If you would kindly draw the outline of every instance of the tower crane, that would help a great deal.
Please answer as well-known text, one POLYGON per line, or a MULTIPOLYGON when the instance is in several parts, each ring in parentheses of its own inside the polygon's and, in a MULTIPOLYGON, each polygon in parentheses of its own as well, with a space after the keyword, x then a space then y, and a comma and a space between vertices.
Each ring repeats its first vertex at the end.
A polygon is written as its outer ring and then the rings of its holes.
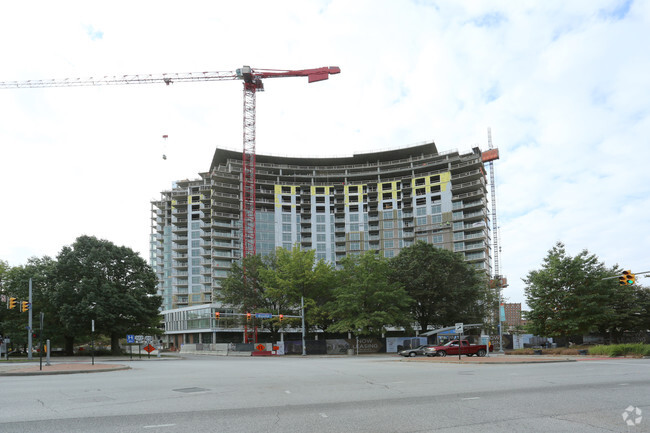
POLYGON ((332 75, 340 73, 340 68, 335 66, 298 70, 252 69, 249 65, 232 71, 187 73, 172 73, 110 76, 98 77, 16 81, 10 81, 0 82, 0 89, 31 88, 66 87, 139 84, 152 84, 163 83, 167 85, 178 82, 242 80, 244 93, 242 176, 242 253, 243 257, 256 254, 256 235, 255 218, 256 192, 256 151, 255 146, 256 92, 265 90, 262 79, 286 77, 307 77, 309 83, 326 80, 332 75))

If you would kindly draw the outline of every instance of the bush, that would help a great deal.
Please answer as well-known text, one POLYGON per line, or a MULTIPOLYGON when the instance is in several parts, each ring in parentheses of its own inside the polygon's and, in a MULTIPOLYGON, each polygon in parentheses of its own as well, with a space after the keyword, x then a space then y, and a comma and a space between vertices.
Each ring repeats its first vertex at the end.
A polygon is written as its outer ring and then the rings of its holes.
POLYGON ((613 357, 620 356, 633 356, 635 357, 650 356, 650 345, 641 343, 636 343, 632 344, 604 345, 593 346, 589 350, 589 355, 600 355, 613 357))

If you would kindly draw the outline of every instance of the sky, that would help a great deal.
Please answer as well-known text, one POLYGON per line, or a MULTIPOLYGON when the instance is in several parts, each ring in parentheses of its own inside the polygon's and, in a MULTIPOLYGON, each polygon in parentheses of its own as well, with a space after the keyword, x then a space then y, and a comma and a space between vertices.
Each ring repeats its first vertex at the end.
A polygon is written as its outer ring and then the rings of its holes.
MULTIPOLYGON (((287 70, 339 65, 341 74, 311 85, 303 78, 268 79, 257 97, 257 153, 287 156, 333 157, 404 147, 434 140, 439 151, 488 149, 488 127, 501 158, 495 162, 500 273, 508 278, 505 301, 526 303, 523 278, 536 269, 556 242, 563 241, 570 256, 587 249, 607 265, 640 272, 650 271, 650 54, 650 2, 639 0, 507 1, 341 0, 217 2, 128 1, 62 1, 7 2, 0 17, 0 81, 234 70, 243 66, 287 70)), ((148 259, 151 203, 176 180, 199 178, 198 173, 208 171, 215 147, 242 150, 242 83, 235 81, 190 83, 0 90, 0 258, 13 266, 24 265, 29 257, 55 256, 80 235, 90 235, 132 248, 148 259)))

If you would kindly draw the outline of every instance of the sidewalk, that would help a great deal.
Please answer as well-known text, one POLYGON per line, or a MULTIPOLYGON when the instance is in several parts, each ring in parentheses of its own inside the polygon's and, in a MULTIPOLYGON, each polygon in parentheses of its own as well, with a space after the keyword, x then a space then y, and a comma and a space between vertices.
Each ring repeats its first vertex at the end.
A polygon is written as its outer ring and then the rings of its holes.
POLYGON ((96 358, 93 366, 91 357, 56 357, 50 359, 50 366, 46 365, 46 360, 43 359, 41 370, 39 357, 35 357, 31 360, 18 361, 12 362, 0 362, 0 376, 22 376, 41 375, 64 374, 91 373, 124 370, 130 369, 131 367, 117 362, 138 361, 159 361, 167 359, 177 359, 180 357, 172 355, 159 358, 152 356, 150 359, 144 356, 140 359, 135 355, 131 361, 130 356, 111 356, 96 358))
POLYGON ((546 363, 569 362, 575 362, 586 358, 582 358, 567 356, 533 355, 509 355, 494 353, 490 353, 489 356, 484 357, 470 356, 462 356, 460 361, 458 355, 449 355, 445 357, 428 357, 424 356, 409 358, 404 358, 400 361, 415 362, 448 363, 475 364, 531 364, 546 363))

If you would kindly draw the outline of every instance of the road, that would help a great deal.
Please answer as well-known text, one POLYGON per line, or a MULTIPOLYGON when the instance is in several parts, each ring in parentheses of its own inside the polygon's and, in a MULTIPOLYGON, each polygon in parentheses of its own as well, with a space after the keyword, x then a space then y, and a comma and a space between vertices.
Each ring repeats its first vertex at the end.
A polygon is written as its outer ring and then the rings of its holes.
POLYGON ((329 357, 291 357, 266 358, 197 357, 186 359, 121 362, 131 365, 131 370, 85 374, 19 377, 0 377, 0 432, 229 432, 447 432, 650 432, 650 359, 613 359, 548 364, 476 365, 412 361, 391 356, 329 357), (621 415, 630 405, 643 411, 639 424, 629 427, 621 415))

